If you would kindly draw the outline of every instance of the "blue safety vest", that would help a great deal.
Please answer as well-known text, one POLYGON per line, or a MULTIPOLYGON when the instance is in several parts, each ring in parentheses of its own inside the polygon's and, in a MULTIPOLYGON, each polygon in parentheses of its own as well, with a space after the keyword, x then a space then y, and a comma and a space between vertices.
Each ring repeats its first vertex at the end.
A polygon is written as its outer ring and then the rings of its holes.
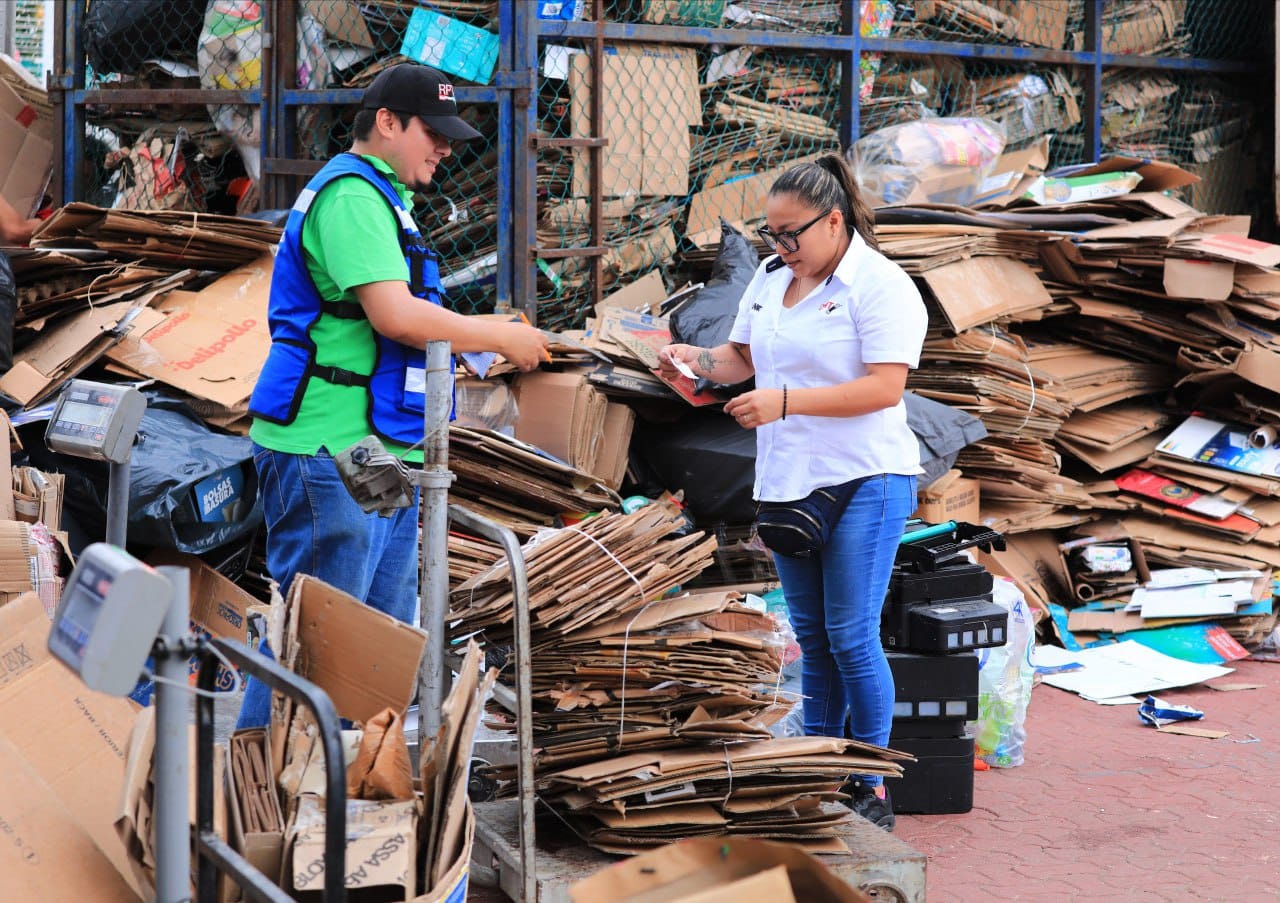
POLYGON ((378 437, 411 447, 423 439, 426 367, 424 349, 409 347, 380 335, 370 327, 370 338, 378 343, 374 370, 370 375, 318 364, 310 330, 321 316, 368 320, 361 304, 323 299, 306 268, 302 247, 303 222, 316 195, 331 182, 346 176, 359 176, 378 188, 396 216, 410 277, 410 293, 439 305, 443 299, 438 260, 424 242, 412 216, 388 178, 356 154, 342 153, 328 162, 308 183, 290 212, 275 261, 270 293, 268 318, 272 344, 250 399, 249 414, 273 423, 290 424, 296 418, 309 380, 318 378, 338 385, 366 387, 370 427, 378 437))

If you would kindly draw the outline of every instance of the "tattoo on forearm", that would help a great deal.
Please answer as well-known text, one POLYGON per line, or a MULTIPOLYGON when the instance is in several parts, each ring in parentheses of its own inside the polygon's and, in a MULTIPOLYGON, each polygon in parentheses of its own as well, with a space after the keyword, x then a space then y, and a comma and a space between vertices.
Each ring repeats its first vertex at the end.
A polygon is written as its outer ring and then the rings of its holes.
POLYGON ((699 368, 705 372, 709 372, 713 370, 717 362, 710 349, 704 349, 699 353, 697 361, 699 368))

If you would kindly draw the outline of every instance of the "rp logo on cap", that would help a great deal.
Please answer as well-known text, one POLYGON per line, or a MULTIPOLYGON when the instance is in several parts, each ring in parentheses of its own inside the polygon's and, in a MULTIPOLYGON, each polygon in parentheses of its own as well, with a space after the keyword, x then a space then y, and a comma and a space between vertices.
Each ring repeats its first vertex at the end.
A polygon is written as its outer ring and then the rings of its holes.
POLYGON ((438 100, 443 101, 456 102, 454 95, 454 86, 449 83, 442 83, 438 85, 438 100))

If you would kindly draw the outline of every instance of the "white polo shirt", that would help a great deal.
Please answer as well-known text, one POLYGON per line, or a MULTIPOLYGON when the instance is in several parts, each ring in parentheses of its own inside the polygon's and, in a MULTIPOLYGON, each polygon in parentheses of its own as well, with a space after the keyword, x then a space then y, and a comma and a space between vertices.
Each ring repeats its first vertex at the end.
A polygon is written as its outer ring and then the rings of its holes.
MULTIPOLYGON (((786 266, 769 273, 762 262, 745 292, 729 340, 750 346, 757 388, 803 388, 832 386, 864 376, 869 363, 904 363, 917 368, 928 319, 921 295, 908 275, 897 265, 869 247, 857 233, 832 276, 792 308, 783 308, 783 295, 793 276, 786 266)), ((918 442, 908 425, 903 401, 894 407, 850 418, 794 415, 756 428, 757 450, 754 498, 763 501, 789 501, 802 498, 817 488, 882 473, 910 475, 921 473, 918 442)))

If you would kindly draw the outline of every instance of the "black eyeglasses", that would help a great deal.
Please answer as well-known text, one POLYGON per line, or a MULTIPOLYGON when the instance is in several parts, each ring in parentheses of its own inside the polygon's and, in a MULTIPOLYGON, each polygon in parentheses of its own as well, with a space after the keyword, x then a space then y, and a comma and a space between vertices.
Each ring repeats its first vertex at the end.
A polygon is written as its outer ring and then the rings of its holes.
POLYGON ((830 208, 803 225, 793 230, 774 232, 766 225, 758 228, 756 232, 769 248, 776 251, 780 248, 784 251, 790 253, 796 252, 799 247, 799 237, 806 230, 830 214, 834 208, 830 208))

